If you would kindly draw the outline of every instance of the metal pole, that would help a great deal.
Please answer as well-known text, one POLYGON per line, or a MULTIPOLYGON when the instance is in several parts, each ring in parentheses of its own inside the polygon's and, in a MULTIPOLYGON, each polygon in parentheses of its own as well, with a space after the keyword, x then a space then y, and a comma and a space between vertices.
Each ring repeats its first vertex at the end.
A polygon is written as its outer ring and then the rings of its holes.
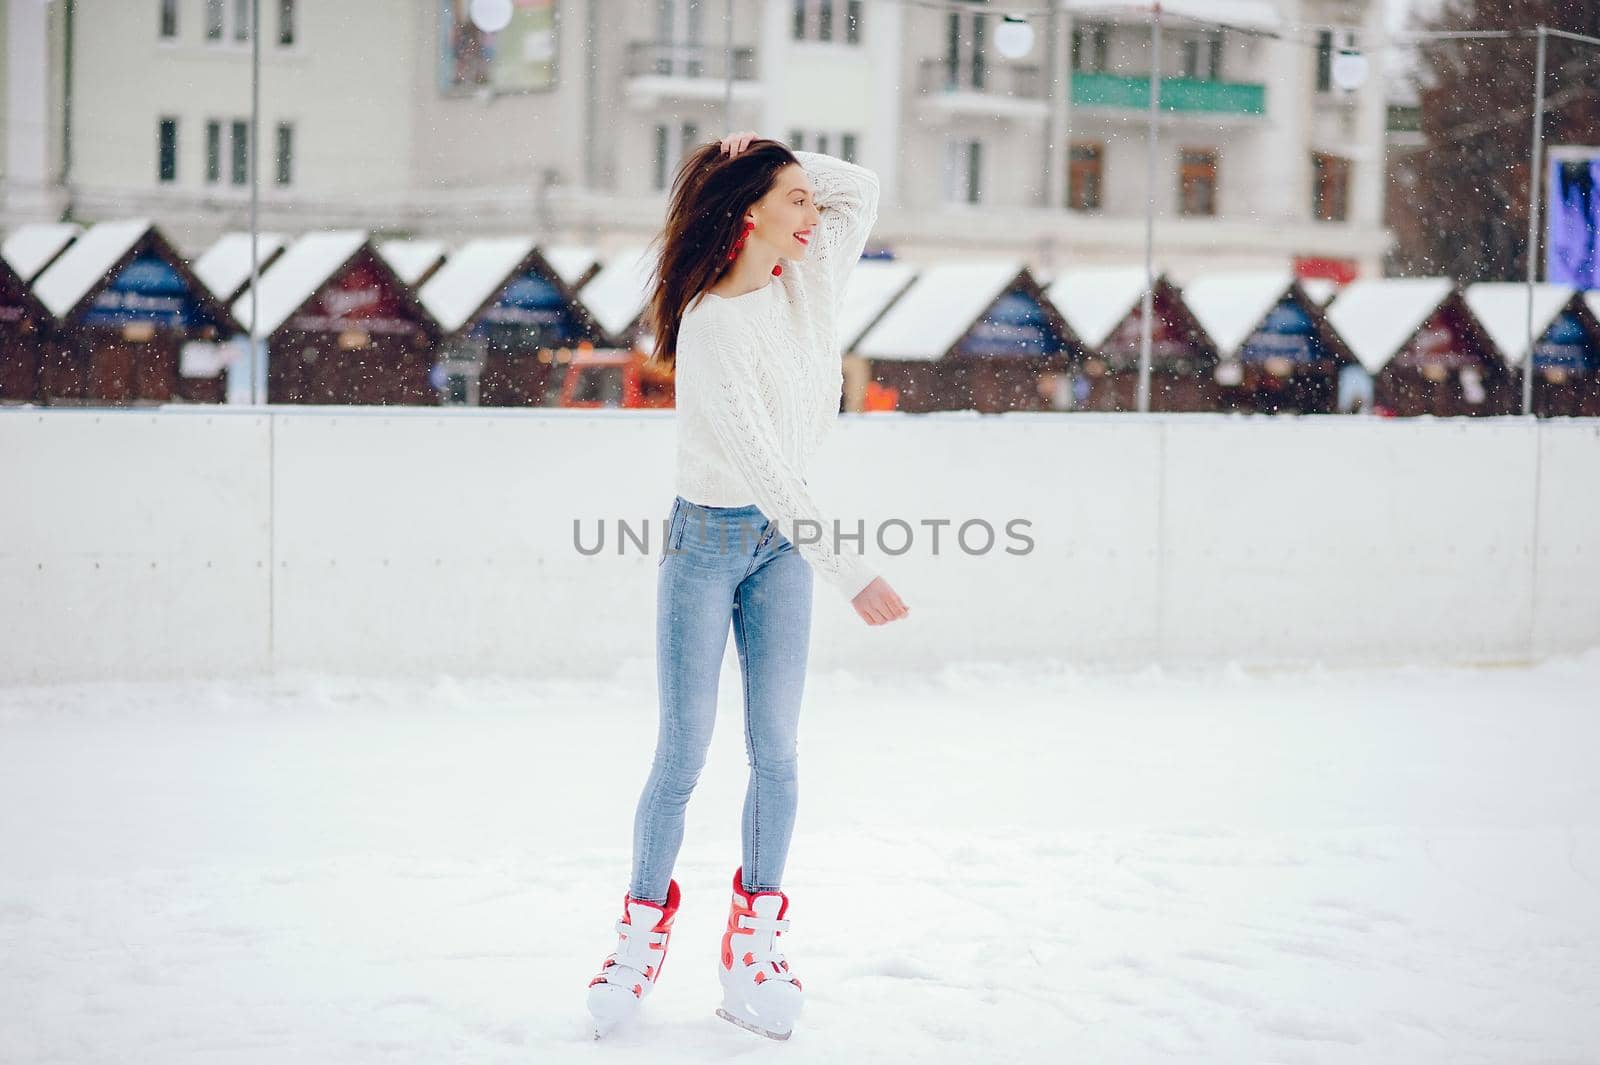
POLYGON ((1043 125, 1043 150, 1041 162, 1041 206, 1058 209, 1065 206, 1066 196, 1058 193, 1062 187, 1067 168, 1070 164, 1070 151, 1063 148, 1059 127, 1062 108, 1070 105, 1070 68, 1062 77, 1063 66, 1070 66, 1070 57, 1064 65, 1061 56, 1063 42, 1059 28, 1063 19, 1070 28, 1071 14, 1060 15, 1052 8, 1046 19, 1044 58, 1047 72, 1043 92, 1048 107, 1043 125), (1060 165, 1057 160, 1067 160, 1067 166, 1060 165))
POLYGON ((1532 125, 1532 134, 1526 275, 1527 281, 1526 316, 1527 348, 1522 367, 1522 414, 1532 416, 1532 403, 1535 345, 1533 303, 1540 241, 1538 227, 1542 187, 1541 161, 1542 147, 1542 124, 1545 96, 1546 46, 1547 40, 1546 27, 1538 26, 1535 101, 1532 125))
POLYGON ((1146 284, 1142 305, 1137 408, 1139 412, 1149 412, 1154 302, 1153 239, 1156 186, 1157 127, 1159 116, 1161 25, 1161 4, 1157 2, 1152 5, 1151 54, 1151 71, 1149 89, 1147 160, 1147 198, 1145 228, 1145 258, 1146 284))
POLYGON ((252 50, 251 107, 250 130, 246 155, 250 178, 250 250, 251 262, 249 351, 250 394, 252 405, 259 404, 264 397, 258 397, 259 357, 259 252, 258 248, 259 178, 258 159, 260 99, 260 0, 252 0, 250 13, 252 50))
POLYGON ((724 107, 724 132, 732 132, 733 125, 732 105, 734 74, 733 31, 733 0, 727 0, 725 7, 725 84, 724 107))

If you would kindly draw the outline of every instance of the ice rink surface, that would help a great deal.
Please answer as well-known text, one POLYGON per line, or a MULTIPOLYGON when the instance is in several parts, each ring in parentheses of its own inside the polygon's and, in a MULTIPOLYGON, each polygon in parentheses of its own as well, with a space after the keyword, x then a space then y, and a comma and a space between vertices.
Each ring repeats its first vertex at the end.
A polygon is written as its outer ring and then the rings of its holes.
POLYGON ((627 878, 632 817, 656 738, 654 664, 640 659, 593 683, 450 677, 406 683, 313 675, 238 682, 96 684, 0 689, 0 1061, 189 1065, 402 1062, 720 1061, 771 1055, 808 1062, 1574 1063, 1600 1062, 1600 653, 1507 669, 1109 671, 959 665, 922 677, 812 672, 800 737, 801 811, 785 877, 794 929, 783 940, 809 1001, 792 1041, 777 1045, 716 1019, 716 965, 747 772, 736 658, 725 661, 719 724, 677 869, 684 900, 661 981, 638 1028, 595 1044, 583 1008, 586 984, 611 946, 627 878))

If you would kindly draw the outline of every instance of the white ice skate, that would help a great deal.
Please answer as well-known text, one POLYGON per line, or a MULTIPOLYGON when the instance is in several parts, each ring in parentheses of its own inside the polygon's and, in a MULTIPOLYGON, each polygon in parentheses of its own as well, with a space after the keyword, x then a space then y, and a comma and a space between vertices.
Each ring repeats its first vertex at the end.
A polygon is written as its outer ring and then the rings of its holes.
POLYGON ((596 1039, 634 1017, 659 976, 666 955, 672 924, 680 901, 680 889, 676 880, 671 880, 665 905, 625 896, 623 916, 615 925, 619 938, 616 950, 605 959, 600 973, 589 983, 588 1008, 594 1019, 596 1039))
POLYGON ((725 994, 717 1015, 739 1026, 774 1039, 788 1039, 803 1004, 801 981, 794 975, 777 944, 778 936, 790 927, 785 915, 790 901, 782 891, 749 893, 742 888, 742 867, 733 876, 733 894, 727 929, 722 940, 719 974, 725 994))

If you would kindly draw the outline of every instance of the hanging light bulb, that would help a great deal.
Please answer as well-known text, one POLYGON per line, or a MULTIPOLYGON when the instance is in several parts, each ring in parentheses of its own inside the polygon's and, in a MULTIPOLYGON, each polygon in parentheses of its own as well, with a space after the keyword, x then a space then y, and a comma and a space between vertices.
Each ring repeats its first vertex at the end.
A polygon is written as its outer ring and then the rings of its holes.
POLYGON ((1005 15, 995 32, 994 39, 996 48, 1001 55, 1009 59, 1018 59, 1024 57, 1031 51, 1034 41, 1034 30, 1024 17, 1012 15, 1005 15))
POLYGON ((1331 69, 1331 79, 1339 89, 1346 91, 1354 91, 1364 84, 1368 73, 1368 60, 1361 52, 1350 49, 1343 50, 1334 58, 1331 69))
POLYGON ((469 14, 472 22, 480 30, 486 33, 498 33, 509 25, 513 12, 511 0, 471 0, 469 14))

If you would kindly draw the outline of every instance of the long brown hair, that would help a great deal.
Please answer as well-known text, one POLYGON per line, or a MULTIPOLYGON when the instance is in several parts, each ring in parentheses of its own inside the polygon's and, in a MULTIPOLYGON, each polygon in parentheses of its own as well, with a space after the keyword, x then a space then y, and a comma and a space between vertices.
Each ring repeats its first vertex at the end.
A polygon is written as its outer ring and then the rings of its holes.
POLYGON ((655 339, 650 361, 659 366, 674 367, 680 320, 689 303, 718 280, 731 267, 727 255, 743 231, 744 211, 768 193, 780 169, 799 161, 785 144, 771 139, 753 139, 741 154, 730 158, 722 151, 720 141, 699 145, 684 160, 674 178, 664 228, 651 243, 661 245, 651 281, 651 295, 645 315, 655 339))

